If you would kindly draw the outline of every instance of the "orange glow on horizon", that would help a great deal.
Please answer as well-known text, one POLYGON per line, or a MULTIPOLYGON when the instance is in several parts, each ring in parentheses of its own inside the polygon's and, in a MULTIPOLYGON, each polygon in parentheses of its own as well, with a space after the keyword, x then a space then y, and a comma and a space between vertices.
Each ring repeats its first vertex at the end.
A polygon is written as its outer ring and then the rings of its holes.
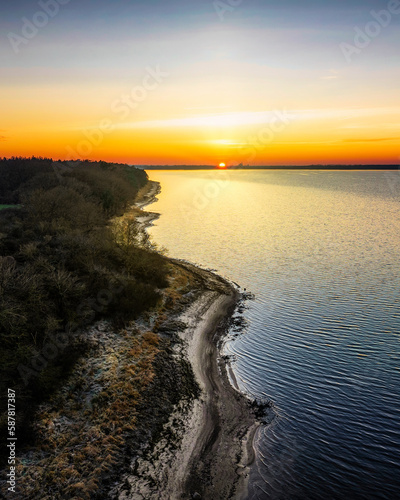
MULTIPOLYGON (((0 126, 0 156, 44 156, 62 160, 77 159, 116 161, 136 165, 205 165, 216 169, 221 161, 228 169, 237 166, 262 166, 378 164, 396 165, 400 164, 400 99, 397 83, 400 79, 397 49, 393 41, 398 34, 396 22, 390 23, 363 54, 354 54, 350 65, 336 41, 351 41, 351 22, 358 23, 365 8, 353 9, 350 5, 346 15, 330 16, 330 8, 318 7, 314 16, 298 9, 299 19, 275 1, 277 8, 255 6, 227 14, 235 24, 221 23, 212 8, 195 15, 191 9, 179 9, 179 16, 159 16, 160 30, 153 13, 164 7, 143 2, 143 14, 138 15, 132 6, 119 10, 118 2, 94 2, 99 8, 86 10, 85 2, 78 2, 43 29, 43 34, 18 46, 18 55, 10 42, 0 45, 3 72, 0 84, 1 115, 0 126), (81 29, 86 14, 91 21, 81 29), (260 16, 264 22, 250 22, 260 16), (320 24, 320 14, 327 18, 320 24), (267 52, 265 47, 277 47, 267 52)), ((3 31, 10 34, 11 25, 18 21, 11 6, 5 18, 2 14, 3 31)))
POLYGON ((42 97, 43 89, 37 90, 40 105, 33 101, 28 104, 20 99, 20 92, 15 88, 5 88, 8 99, 4 99, 3 120, 0 131, 0 156, 44 156, 62 160, 79 159, 114 161, 138 165, 216 165, 215 158, 225 158, 217 168, 224 168, 228 165, 264 166, 377 164, 399 165, 400 139, 397 133, 399 126, 400 106, 373 108, 334 108, 295 109, 286 113, 245 111, 244 102, 234 111, 210 114, 188 110, 180 114, 168 107, 161 108, 160 95, 153 103, 150 99, 124 121, 117 113, 100 111, 102 95, 92 99, 85 93, 60 103, 58 93, 47 93, 47 103, 42 97), (91 102, 85 108, 75 105, 74 98, 91 102))

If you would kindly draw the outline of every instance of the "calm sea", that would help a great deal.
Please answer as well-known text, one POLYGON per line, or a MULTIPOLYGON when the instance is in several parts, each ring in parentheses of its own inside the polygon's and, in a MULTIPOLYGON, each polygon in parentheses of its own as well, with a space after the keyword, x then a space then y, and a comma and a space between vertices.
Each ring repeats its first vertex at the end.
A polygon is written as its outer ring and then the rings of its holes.
POLYGON ((400 172, 253 171, 150 172, 151 179, 161 182, 162 190, 159 200, 148 209, 161 213, 161 217, 149 231, 154 241, 171 255, 211 268, 255 294, 255 300, 248 302, 244 315, 247 323, 241 335, 232 334, 225 346, 225 353, 232 355, 232 366, 241 389, 251 395, 270 399, 275 404, 270 424, 262 427, 256 438, 257 459, 250 473, 250 499, 399 499, 400 495, 400 321, 399 295, 400 275, 400 172))

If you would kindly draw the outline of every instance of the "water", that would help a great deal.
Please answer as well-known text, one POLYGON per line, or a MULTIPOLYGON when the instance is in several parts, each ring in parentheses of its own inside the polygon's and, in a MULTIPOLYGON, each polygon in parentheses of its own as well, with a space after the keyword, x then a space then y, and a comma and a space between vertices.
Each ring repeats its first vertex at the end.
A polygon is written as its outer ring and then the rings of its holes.
POLYGON ((244 314, 248 324, 243 334, 226 342, 225 352, 234 355, 233 368, 242 390, 254 396, 270 398, 276 404, 271 424, 262 427, 256 439, 257 459, 250 473, 250 499, 400 499, 400 328, 399 297, 400 272, 398 254, 400 246, 400 173, 370 172, 273 171, 153 172, 149 175, 163 185, 159 200, 149 208, 162 214, 150 233, 156 243, 167 248, 171 256, 185 259, 213 269, 256 294, 244 314))

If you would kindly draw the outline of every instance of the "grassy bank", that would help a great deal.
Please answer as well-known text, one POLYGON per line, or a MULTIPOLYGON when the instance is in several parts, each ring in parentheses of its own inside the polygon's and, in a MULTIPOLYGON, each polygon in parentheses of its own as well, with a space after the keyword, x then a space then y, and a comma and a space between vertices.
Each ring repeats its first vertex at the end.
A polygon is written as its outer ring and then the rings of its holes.
MULTIPOLYGON (((39 406, 32 425, 33 441, 18 457, 18 479, 20 491, 24 498, 47 500, 66 498, 78 500, 106 498, 110 489, 130 467, 133 456, 140 456, 156 442, 175 405, 181 402, 189 407, 192 400, 200 395, 191 367, 184 358, 177 356, 177 347, 181 343, 176 332, 184 326, 169 320, 186 306, 188 294, 192 297, 194 290, 202 290, 204 285, 188 272, 171 263, 170 272, 170 285, 162 291, 162 299, 156 307, 141 315, 140 322, 129 322, 124 328, 115 328, 110 320, 100 320, 82 334, 80 340, 86 344, 86 354, 75 363, 74 368, 58 390, 39 406)), ((170 441, 175 439, 171 433, 170 441)))
MULTIPOLYGON (((162 289, 168 286, 169 265, 166 259, 149 248, 141 246, 133 235, 132 224, 114 229, 110 222, 111 218, 122 215, 148 181, 146 173, 125 165, 96 162, 55 163, 48 159, 35 159, 14 158, 0 161, 0 204, 21 204, 19 210, 3 210, 0 215, 0 340, 3 347, 0 354, 1 436, 6 438, 5 397, 8 386, 17 392, 17 416, 18 442, 20 448, 36 442, 39 432, 34 417, 39 404, 48 401, 64 382, 79 362, 94 347, 81 331, 101 318, 108 318, 118 331, 145 311, 157 306, 162 300, 162 289), (131 230, 129 238, 124 235, 126 230, 131 230)), ((151 380, 152 359, 157 354, 157 341, 152 337, 144 337, 136 350, 146 352, 144 366, 135 369, 148 375, 142 379, 144 386, 151 380)), ((111 404, 104 395, 98 399, 97 411, 102 412, 103 403, 111 415, 123 408, 124 400, 111 404)), ((61 445, 55 442, 56 449, 61 445)))

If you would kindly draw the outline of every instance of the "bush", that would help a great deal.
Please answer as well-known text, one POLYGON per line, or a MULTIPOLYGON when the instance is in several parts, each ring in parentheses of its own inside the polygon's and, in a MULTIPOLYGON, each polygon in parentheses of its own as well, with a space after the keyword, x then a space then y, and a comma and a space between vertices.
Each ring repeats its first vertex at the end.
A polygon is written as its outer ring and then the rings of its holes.
POLYGON ((36 190, 27 194, 23 201, 28 211, 28 224, 40 233, 56 234, 74 230, 77 231, 88 232, 97 226, 104 225, 105 221, 104 215, 96 204, 85 199, 83 195, 70 187, 62 186, 58 186, 47 191, 43 190, 36 190))
MULTIPOLYGON (((52 160, 14 158, 0 161, 0 203, 7 201, 24 204, 20 210, 0 211, 0 340, 2 347, 0 354, 0 391, 3 395, 8 385, 14 387, 19 395, 18 411, 21 431, 21 441, 29 436, 29 427, 36 404, 49 397, 85 349, 74 336, 74 343, 58 354, 25 386, 18 369, 20 365, 31 366, 32 358, 41 353, 50 335, 73 321, 78 328, 99 317, 112 317, 121 325, 157 304, 161 296, 159 289, 167 285, 168 266, 165 258, 146 248, 141 248, 138 240, 118 241, 110 226, 110 216, 121 213, 133 200, 138 191, 147 181, 147 173, 127 166, 100 162, 78 162, 60 177, 54 173, 52 160)), ((6 423, 2 419, 0 429, 4 432, 6 423)))

